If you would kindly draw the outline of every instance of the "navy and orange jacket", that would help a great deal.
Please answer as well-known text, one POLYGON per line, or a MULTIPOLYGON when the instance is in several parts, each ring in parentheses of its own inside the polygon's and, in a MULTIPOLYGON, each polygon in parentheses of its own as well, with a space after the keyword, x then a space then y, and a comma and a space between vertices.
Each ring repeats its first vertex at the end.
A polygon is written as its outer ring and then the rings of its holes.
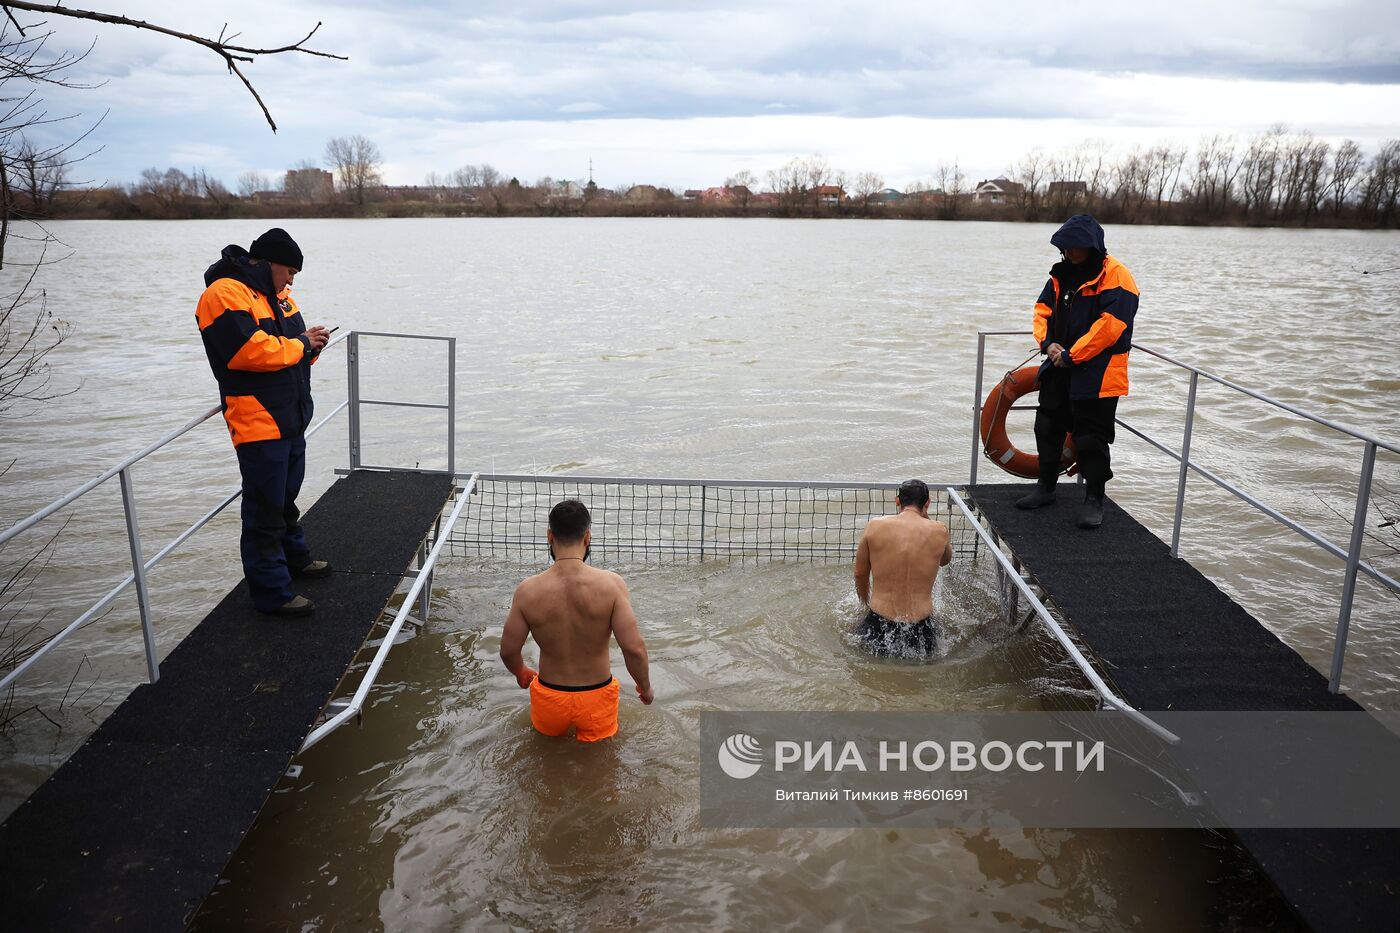
MULTIPOLYGON (((1054 341, 1053 334, 1064 333, 1061 345, 1067 348, 1073 365, 1069 369, 1069 398, 1076 400, 1117 397, 1129 394, 1128 360, 1140 292, 1132 275, 1122 263, 1106 254, 1102 228, 1090 215, 1082 214, 1071 217, 1050 240, 1058 248, 1083 247, 1096 250, 1104 256, 1102 271, 1078 288, 1067 308, 1062 304, 1062 290, 1055 266, 1034 308, 1033 331, 1042 353, 1054 341), (1058 320, 1057 315, 1068 315, 1067 320, 1058 320)), ((1050 365, 1048 360, 1042 367, 1041 377, 1050 365)))
POLYGON ((205 273, 206 288, 198 303, 196 316, 206 354, 219 387, 224 416, 235 447, 249 442, 300 437, 311 422, 313 407, 310 386, 310 366, 314 360, 304 322, 295 302, 286 291, 274 297, 270 266, 265 263, 251 264, 246 249, 231 244, 205 273))

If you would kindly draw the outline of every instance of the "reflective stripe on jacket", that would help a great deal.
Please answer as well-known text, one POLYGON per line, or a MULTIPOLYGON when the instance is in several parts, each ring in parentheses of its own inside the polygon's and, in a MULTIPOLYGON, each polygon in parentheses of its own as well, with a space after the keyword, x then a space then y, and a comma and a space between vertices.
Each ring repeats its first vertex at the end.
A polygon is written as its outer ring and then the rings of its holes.
POLYGON ((248 442, 297 437, 303 434, 312 417, 309 369, 313 359, 300 310, 285 290, 280 297, 269 299, 266 293, 271 291, 270 271, 247 265, 246 254, 238 246, 224 250, 224 258, 205 274, 208 284, 199 301, 195 314, 208 360, 219 387, 225 420, 235 447, 248 442), (264 291, 250 285, 265 277, 264 291))
MULTIPOLYGON (((1138 307, 1139 291, 1130 270, 1111 256, 1107 256, 1099 274, 1079 288, 1068 308, 1069 317, 1064 331, 1072 364, 1069 371, 1071 399, 1107 398, 1128 395, 1128 361, 1135 315, 1138 307)), ((1060 307, 1061 286, 1052 274, 1034 308, 1033 333, 1043 353, 1056 329, 1052 323, 1053 315, 1067 313, 1060 307)))

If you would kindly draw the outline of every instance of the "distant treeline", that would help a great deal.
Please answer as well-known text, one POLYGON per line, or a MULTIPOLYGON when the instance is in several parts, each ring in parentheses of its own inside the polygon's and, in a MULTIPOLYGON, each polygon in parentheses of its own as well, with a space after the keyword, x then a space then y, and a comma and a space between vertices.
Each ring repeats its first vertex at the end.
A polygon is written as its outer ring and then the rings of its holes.
POLYGON ((1031 151, 1012 165, 1003 177, 972 184, 956 163, 940 163, 929 178, 892 190, 877 172, 847 174, 819 156, 798 157, 767 173, 764 186, 752 172, 741 171, 715 187, 680 192, 641 183, 608 189, 593 184, 544 178, 527 185, 489 166, 465 166, 442 175, 431 173, 422 186, 387 186, 380 183, 378 147, 361 136, 330 141, 327 160, 334 173, 305 162, 279 183, 245 172, 236 194, 202 170, 148 169, 135 184, 118 188, 72 189, 61 178, 45 180, 41 165, 17 181, 10 194, 13 213, 25 216, 118 219, 405 216, 508 216, 865 217, 1052 221, 1086 209, 1110 223, 1394 227, 1400 219, 1400 140, 1389 140, 1369 158, 1354 140, 1335 144, 1278 126, 1244 141, 1220 135, 1204 138, 1193 148, 1169 142, 1118 152, 1105 141, 1089 141, 1059 152, 1031 151))

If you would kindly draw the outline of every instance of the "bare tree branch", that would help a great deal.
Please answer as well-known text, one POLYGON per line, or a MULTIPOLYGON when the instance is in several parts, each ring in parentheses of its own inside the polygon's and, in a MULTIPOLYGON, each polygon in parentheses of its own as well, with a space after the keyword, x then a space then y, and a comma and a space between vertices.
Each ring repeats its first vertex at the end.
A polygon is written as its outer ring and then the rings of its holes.
MULTIPOLYGON (((160 25, 119 15, 64 7, 60 5, 35 3, 22 0, 7 0, 0 4, 13 23, 15 9, 125 26, 152 31, 208 48, 224 59, 229 71, 238 77, 256 101, 273 132, 277 132, 277 126, 264 102, 252 84, 239 68, 237 62, 253 62, 255 57, 293 52, 347 61, 349 57, 306 48, 305 43, 311 39, 323 24, 319 21, 302 40, 285 46, 273 48, 256 48, 234 45, 224 38, 225 25, 217 40, 171 29, 160 25)), ((237 38, 237 33, 227 39, 237 38)))

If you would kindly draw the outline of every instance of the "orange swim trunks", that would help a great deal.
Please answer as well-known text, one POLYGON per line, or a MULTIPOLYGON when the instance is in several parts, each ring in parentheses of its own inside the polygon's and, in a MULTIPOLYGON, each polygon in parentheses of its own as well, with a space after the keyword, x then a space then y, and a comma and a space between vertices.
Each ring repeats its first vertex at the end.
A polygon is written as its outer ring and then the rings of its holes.
POLYGON ((582 688, 565 688, 546 684, 537 677, 529 684, 531 720, 536 730, 548 736, 562 736, 571 727, 576 727, 576 739, 585 742, 598 741, 615 735, 618 730, 619 683, 614 677, 599 685, 582 688))

